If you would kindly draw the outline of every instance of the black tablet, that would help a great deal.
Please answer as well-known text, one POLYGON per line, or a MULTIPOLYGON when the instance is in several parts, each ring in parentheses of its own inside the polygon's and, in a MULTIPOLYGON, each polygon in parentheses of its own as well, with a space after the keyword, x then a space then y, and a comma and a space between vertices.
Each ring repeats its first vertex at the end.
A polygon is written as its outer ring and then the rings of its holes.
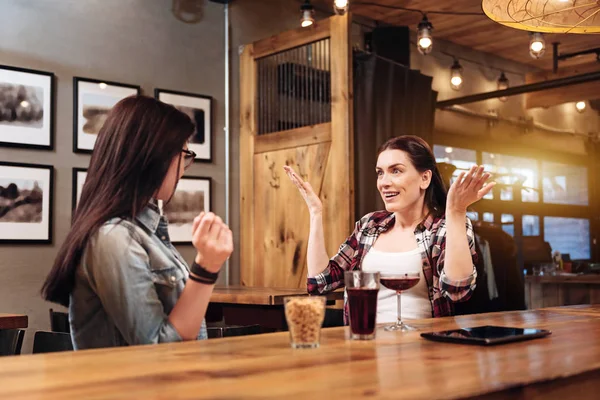
POLYGON ((422 337, 431 340, 449 342, 485 345, 491 345, 519 341, 542 337, 550 335, 551 331, 541 329, 521 328, 494 326, 482 326, 435 332, 420 333, 422 337))

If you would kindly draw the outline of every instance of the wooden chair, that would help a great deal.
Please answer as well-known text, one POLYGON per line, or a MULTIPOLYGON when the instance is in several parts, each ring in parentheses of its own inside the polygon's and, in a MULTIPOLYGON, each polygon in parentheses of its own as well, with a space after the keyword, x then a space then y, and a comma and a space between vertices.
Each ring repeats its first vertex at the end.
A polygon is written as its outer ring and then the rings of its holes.
POLYGON ((55 332, 37 331, 34 337, 33 350, 33 354, 67 351, 72 351, 73 347, 70 334, 59 332, 55 332))
POLYGON ((55 332, 70 333, 70 327, 69 322, 68 313, 55 311, 51 308, 49 311, 51 328, 51 332, 55 332))
POLYGON ((0 332, 0 356, 19 355, 21 351, 25 330, 19 329, 2 329, 0 332))

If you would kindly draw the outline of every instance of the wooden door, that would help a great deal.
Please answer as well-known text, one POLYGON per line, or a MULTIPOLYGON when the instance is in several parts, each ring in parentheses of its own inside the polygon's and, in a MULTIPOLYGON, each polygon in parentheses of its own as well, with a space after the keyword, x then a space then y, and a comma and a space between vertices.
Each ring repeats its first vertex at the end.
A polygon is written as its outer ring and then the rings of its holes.
POLYGON ((246 286, 299 288, 305 287, 307 274, 306 255, 309 230, 309 214, 302 198, 283 170, 283 165, 290 165, 317 190, 324 204, 323 217, 327 250, 332 256, 351 231, 354 212, 353 173, 352 88, 352 54, 349 40, 351 17, 347 14, 316 22, 313 27, 296 29, 245 46, 241 54, 240 71, 241 120, 240 143, 241 283, 246 286))

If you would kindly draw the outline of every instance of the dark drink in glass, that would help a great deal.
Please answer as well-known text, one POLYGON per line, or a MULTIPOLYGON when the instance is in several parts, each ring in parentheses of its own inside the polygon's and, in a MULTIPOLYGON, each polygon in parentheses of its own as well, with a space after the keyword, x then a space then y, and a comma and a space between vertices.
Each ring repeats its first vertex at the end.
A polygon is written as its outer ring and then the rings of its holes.
POLYGON ((359 335, 369 335, 373 334, 375 328, 378 293, 378 289, 349 288, 348 291, 348 295, 350 324, 352 333, 359 335))
POLYGON ((401 292, 409 289, 417 285, 420 280, 420 271, 413 271, 415 272, 392 274, 382 274, 380 281, 381 284, 389 289, 396 291, 397 295, 397 323, 383 328, 387 331, 410 331, 415 330, 415 328, 407 325, 401 320, 401 292))
POLYGON ((413 278, 415 277, 382 277, 380 280, 381 285, 382 285, 389 289, 393 290, 397 292, 407 290, 415 286, 419 283, 420 279, 419 277, 413 278))
POLYGON ((375 338, 375 329, 377 309, 378 295, 380 284, 379 280, 381 275, 377 272, 347 271, 344 276, 347 293, 351 338, 357 340, 369 340, 375 338))

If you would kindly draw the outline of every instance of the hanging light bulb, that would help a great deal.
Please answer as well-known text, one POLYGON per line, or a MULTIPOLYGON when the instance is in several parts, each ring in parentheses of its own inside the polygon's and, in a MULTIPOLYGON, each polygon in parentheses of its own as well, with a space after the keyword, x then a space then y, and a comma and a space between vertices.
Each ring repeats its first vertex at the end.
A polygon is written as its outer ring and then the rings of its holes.
POLYGON ((531 35, 530 44, 529 48, 531 57, 535 59, 539 58, 544 54, 546 46, 543 34, 539 32, 532 32, 531 35))
MULTIPOLYGON (((509 88, 509 81, 504 72, 502 72, 497 82, 497 89, 500 90, 505 90, 509 88)), ((503 102, 507 101, 507 97, 506 96, 502 96, 498 98, 500 99, 499 100, 503 102)))
POLYGON ((457 59, 455 59, 453 64, 451 68, 451 75, 450 82, 452 89, 456 90, 460 90, 462 86, 463 82, 462 67, 457 59))
POLYGON ((335 13, 339 15, 343 15, 348 11, 349 7, 349 0, 334 0, 334 9, 335 13))
POLYGON ((423 15, 423 19, 421 21, 418 25, 418 29, 417 46, 418 50, 421 54, 425 55, 429 54, 432 50, 432 44, 433 44, 431 31, 433 30, 433 26, 428 20, 426 15, 423 15))
POLYGON ((301 26, 304 27, 308 27, 313 25, 314 23, 314 8, 310 2, 310 0, 305 0, 305 3, 301 5, 300 9, 302 13, 301 22, 301 26))
POLYGON ((580 113, 584 112, 586 108, 586 102, 584 101, 578 101, 575 105, 577 111, 580 113))

